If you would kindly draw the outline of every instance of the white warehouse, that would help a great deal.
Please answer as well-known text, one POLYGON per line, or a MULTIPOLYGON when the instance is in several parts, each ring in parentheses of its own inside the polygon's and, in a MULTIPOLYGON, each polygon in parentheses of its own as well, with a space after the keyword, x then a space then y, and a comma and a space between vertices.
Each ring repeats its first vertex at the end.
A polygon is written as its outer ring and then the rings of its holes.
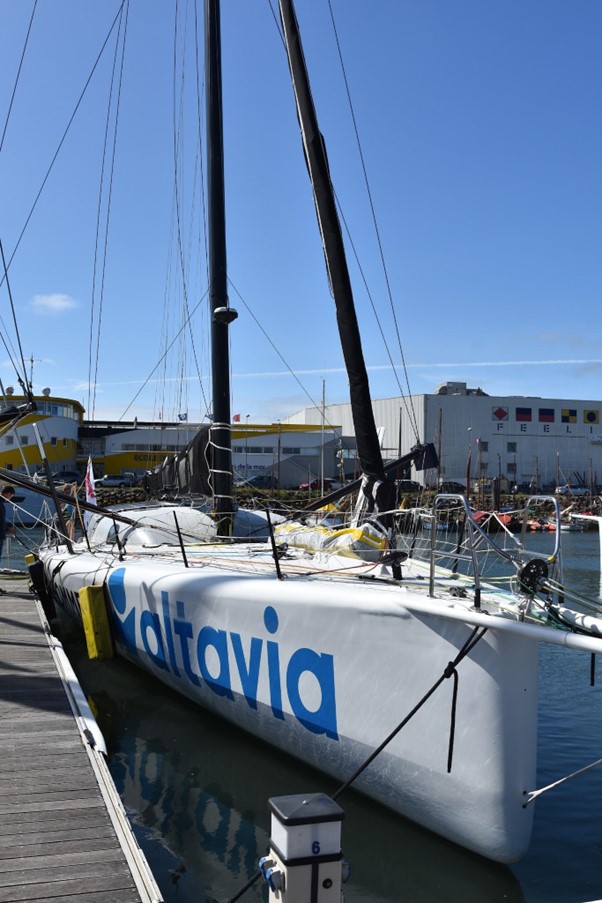
MULTIPOLYGON (((469 455, 471 478, 507 478, 510 484, 531 483, 543 488, 561 483, 595 485, 602 482, 602 428, 600 420, 602 400, 575 400, 514 396, 491 396, 479 389, 471 389, 463 382, 447 382, 440 386, 435 394, 373 400, 376 425, 382 432, 383 455, 388 459, 407 452, 417 441, 434 442, 440 457, 439 471, 413 475, 423 484, 434 487, 438 479, 466 483, 469 455)), ((309 408, 292 416, 288 422, 301 424, 334 423, 341 424, 342 434, 354 435, 350 404, 326 406, 325 410, 309 408)))

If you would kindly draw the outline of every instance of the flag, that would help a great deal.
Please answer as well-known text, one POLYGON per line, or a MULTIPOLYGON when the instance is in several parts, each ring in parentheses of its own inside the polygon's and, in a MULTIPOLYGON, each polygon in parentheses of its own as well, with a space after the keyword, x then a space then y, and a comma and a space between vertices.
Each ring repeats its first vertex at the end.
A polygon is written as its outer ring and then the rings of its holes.
POLYGON ((233 422, 240 422, 241 417, 240 413, 238 413, 233 415, 233 422))
POLYGON ((188 417, 188 416, 187 412, 183 413, 178 414, 178 417, 179 421, 187 421, 188 417))
POLYGON ((509 409, 505 407, 498 406, 498 407, 492 409, 492 419, 499 421, 508 419, 509 409))
MULTIPOLYGON (((96 495, 95 491, 93 467, 91 455, 90 454, 88 461, 85 478, 85 485, 86 501, 87 503, 96 505, 96 495)), ((86 511, 84 514, 84 523, 87 528, 87 526, 91 517, 91 513, 86 511)))
POLYGON ((577 411, 574 409, 561 409, 561 423, 577 423, 577 411))
POLYGON ((539 422, 546 422, 550 423, 555 421, 555 413, 554 409, 546 408, 539 408, 539 422))
POLYGON ((524 407, 516 407, 516 421, 530 422, 532 419, 532 409, 524 407))
POLYGON ((599 410, 585 410, 583 414, 584 422, 590 424, 599 424, 600 421, 599 416, 599 410))

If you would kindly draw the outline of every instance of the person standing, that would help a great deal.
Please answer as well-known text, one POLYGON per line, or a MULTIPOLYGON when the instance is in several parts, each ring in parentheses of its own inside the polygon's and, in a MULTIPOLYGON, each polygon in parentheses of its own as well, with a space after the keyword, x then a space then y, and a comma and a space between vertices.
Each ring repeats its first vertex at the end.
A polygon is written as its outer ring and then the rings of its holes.
POLYGON ((8 522, 6 503, 10 501, 15 494, 15 490, 13 486, 7 484, 0 493, 0 559, 1 557, 5 539, 8 534, 14 534, 14 526, 8 522))

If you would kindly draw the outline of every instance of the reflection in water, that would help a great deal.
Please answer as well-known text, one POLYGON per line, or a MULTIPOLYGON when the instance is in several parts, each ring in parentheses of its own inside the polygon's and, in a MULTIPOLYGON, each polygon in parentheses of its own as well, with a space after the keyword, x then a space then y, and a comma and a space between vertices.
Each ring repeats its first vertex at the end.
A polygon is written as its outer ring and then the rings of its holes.
MULTIPOLYGON (((200 899, 225 901, 255 873, 259 857, 265 853, 269 839, 268 797, 320 790, 330 794, 339 786, 330 779, 285 756, 198 708, 122 661, 97 663, 87 661, 78 628, 62 621, 63 638, 107 740, 111 772, 166 900, 190 901, 200 899)), ((345 888, 346 903, 406 900, 473 903, 501 900, 518 903, 525 899, 510 870, 469 853, 400 818, 352 791, 339 801, 344 809, 343 849, 351 864, 351 877, 345 888)), ((259 882, 243 899, 260 901, 267 898, 259 882)))
MULTIPOLYGON (((62 620, 61 634, 108 743, 111 773, 132 820, 138 838, 167 901, 221 903, 237 892, 256 871, 259 857, 266 851, 269 838, 268 797, 315 791, 333 793, 339 784, 208 714, 124 661, 88 662, 78 626, 62 620)), ((596 809, 602 790, 601 768, 536 803, 534 843, 525 860, 511 868, 492 863, 454 846, 351 791, 339 800, 345 812, 342 835, 344 852, 351 865, 351 878, 345 886, 345 903, 489 903, 582 903, 601 898, 602 819, 596 809)), ((542 750, 539 787, 601 756, 601 686, 588 690, 589 656, 581 658, 582 668, 567 665, 563 649, 552 648, 542 655, 541 691, 544 713, 540 723, 542 750)), ((598 534, 569 534, 567 538, 567 569, 572 582, 596 598, 598 582, 598 534)), ((267 900, 265 889, 259 882, 242 897, 245 902, 267 900)))

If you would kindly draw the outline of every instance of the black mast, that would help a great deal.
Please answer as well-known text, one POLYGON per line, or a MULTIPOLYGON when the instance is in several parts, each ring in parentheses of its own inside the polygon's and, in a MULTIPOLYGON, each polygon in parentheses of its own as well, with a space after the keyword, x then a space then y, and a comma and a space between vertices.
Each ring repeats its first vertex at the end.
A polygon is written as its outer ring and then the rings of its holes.
POLYGON ((224 173, 221 60, 220 19, 219 0, 205 0, 205 38, 207 129, 207 159, 209 239, 209 297, 212 314, 211 332, 212 356, 213 426, 211 432, 213 470, 212 475, 214 500, 219 535, 230 536, 232 529, 232 472, 229 347, 229 325, 238 315, 228 304, 227 281, 224 173))
POLYGON ((310 88, 296 17, 291 0, 280 0, 280 11, 307 166, 313 188, 317 217, 322 238, 327 268, 336 307, 338 327, 350 386, 350 398, 359 460, 363 475, 369 478, 368 492, 372 483, 386 479, 375 423, 369 387, 343 242, 329 170, 324 140, 319 128, 310 88))

